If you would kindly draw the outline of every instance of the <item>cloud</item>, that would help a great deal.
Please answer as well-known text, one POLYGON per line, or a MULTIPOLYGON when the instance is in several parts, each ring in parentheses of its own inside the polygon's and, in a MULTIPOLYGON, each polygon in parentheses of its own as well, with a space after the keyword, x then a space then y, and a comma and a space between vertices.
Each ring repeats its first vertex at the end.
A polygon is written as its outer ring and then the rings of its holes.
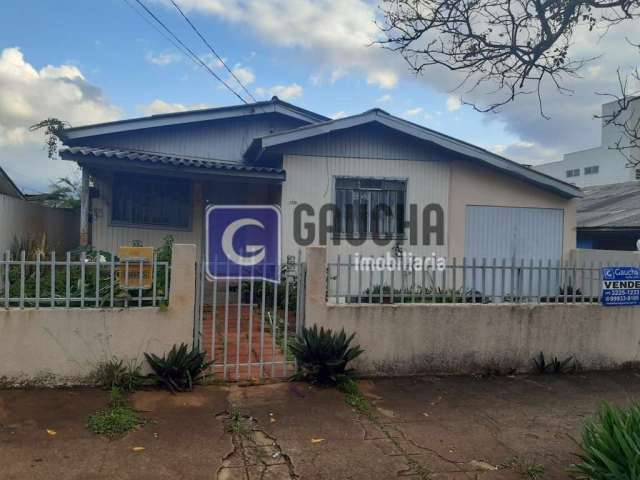
POLYGON ((256 88, 256 94, 262 97, 268 98, 274 96, 276 96, 282 100, 290 100, 299 97, 303 94, 303 87, 296 83, 288 85, 276 85, 272 87, 267 88, 261 87, 256 88))
POLYGON ((210 15, 246 29, 272 45, 303 52, 300 58, 314 65, 315 75, 325 74, 332 83, 353 72, 358 72, 364 75, 368 83, 384 89, 391 89, 397 85, 401 72, 406 70, 405 64, 397 55, 372 45, 383 36, 375 23, 378 4, 370 0, 265 0, 257 1, 235 0, 177 0, 184 9, 210 15))
POLYGON ((376 85, 382 89, 391 89, 395 87, 398 82, 398 75, 394 72, 390 70, 382 71, 384 70, 380 70, 371 72, 367 77, 367 83, 376 85))
POLYGON ((3 167, 23 187, 28 186, 42 189, 46 189, 51 180, 72 170, 73 164, 61 161, 55 162, 48 159, 44 150, 44 135, 42 131, 30 132, 28 127, 48 117, 54 117, 68 122, 73 125, 96 123, 118 119, 122 114, 121 110, 106 99, 101 89, 87 81, 81 71, 74 65, 48 65, 38 70, 26 61, 21 49, 15 48, 6 48, 0 52, 0 157, 3 167))
POLYGON ((172 63, 178 62, 182 60, 182 56, 178 53, 172 52, 164 52, 156 54, 153 52, 147 52, 145 58, 147 62, 159 66, 166 66, 172 63))
POLYGON ((212 108, 212 105, 203 103, 201 104, 194 104, 188 105, 180 103, 172 103, 166 102, 160 99, 156 99, 148 104, 142 105, 138 105, 136 108, 139 112, 145 115, 152 115, 185 111, 212 108))
POLYGON ((255 81, 255 76, 253 72, 248 67, 243 67, 238 64, 232 70, 233 74, 237 77, 244 86, 247 86, 255 81))
POLYGON ((499 144, 491 146, 488 149, 499 155, 503 156, 523 164, 532 165, 536 165, 553 161, 558 160, 558 152, 552 148, 547 148, 533 142, 518 140, 506 145, 499 144))
POLYGON ((334 119, 334 120, 346 117, 347 115, 345 111, 339 111, 330 115, 330 118, 334 119))
POLYGON ((458 110, 461 108, 462 104, 460 97, 450 95, 447 99, 446 103, 447 109, 448 111, 453 112, 458 110))
POLYGON ((387 103, 391 101, 392 100, 392 96, 389 94, 385 94, 375 100, 378 103, 387 103))
POLYGON ((404 114, 405 116, 414 117, 418 115, 423 112, 423 108, 421 107, 414 107, 416 108, 409 109, 404 112, 404 114))

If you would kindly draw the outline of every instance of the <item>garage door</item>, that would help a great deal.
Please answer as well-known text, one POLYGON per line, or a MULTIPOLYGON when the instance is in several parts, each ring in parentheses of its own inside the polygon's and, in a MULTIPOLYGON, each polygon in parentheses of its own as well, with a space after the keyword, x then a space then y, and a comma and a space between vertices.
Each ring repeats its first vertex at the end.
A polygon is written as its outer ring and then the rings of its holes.
MULTIPOLYGON (((554 264, 562 258, 564 221, 562 209, 500 207, 488 206, 466 206, 465 240, 465 255, 470 263, 474 257, 477 264, 481 264, 483 258, 487 258, 487 264, 491 264, 495 257, 499 266, 504 258, 509 266, 514 258, 517 265, 530 265, 531 260, 537 266, 541 260, 546 267, 549 260, 554 264)), ((531 281, 527 271, 524 275, 520 268, 507 272, 505 292, 528 291, 530 281, 532 290, 538 290, 537 274, 531 281)), ((539 285, 545 292, 549 286, 553 291, 556 285, 539 285)), ((480 273, 476 272, 475 285, 478 291, 480 273)), ((466 283, 468 288, 474 276, 468 274, 466 283)), ((502 291, 502 284, 497 284, 496 291, 502 291)), ((484 290, 494 287, 487 285, 484 290)), ((499 276, 495 282, 501 282, 499 276)))

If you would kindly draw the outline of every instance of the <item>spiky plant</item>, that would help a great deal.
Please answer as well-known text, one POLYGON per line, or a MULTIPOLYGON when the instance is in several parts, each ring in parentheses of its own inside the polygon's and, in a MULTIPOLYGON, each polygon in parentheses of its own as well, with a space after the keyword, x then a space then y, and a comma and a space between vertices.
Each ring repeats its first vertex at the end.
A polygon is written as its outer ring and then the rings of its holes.
POLYGON ((635 480, 640 478, 640 404, 636 403, 625 409, 604 403, 600 408, 597 418, 586 423, 582 434, 581 451, 577 455, 581 462, 573 465, 570 470, 577 478, 592 480, 635 480))
POLYGON ((302 380, 321 385, 336 385, 352 373, 352 369, 347 369, 347 364, 365 352, 358 346, 350 346, 355 334, 347 335, 343 328, 339 333, 335 333, 330 329, 318 328, 314 325, 310 328, 303 328, 290 347, 298 363, 298 372, 292 376, 292 380, 302 380))
POLYGON ((174 345, 169 352, 161 357, 159 357, 154 354, 144 353, 145 357, 153 372, 150 376, 157 382, 168 389, 173 393, 187 391, 192 391, 193 385, 200 382, 206 369, 213 363, 205 361, 206 352, 201 352, 194 348, 191 349, 184 343, 179 346, 174 345))

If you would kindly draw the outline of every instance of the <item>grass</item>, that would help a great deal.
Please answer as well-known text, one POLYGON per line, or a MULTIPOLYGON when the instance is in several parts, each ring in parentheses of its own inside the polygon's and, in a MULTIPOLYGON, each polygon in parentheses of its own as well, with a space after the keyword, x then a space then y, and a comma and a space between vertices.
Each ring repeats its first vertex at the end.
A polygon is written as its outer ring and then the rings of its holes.
POLYGON ((230 421, 228 429, 230 433, 242 436, 248 435, 249 431, 241 414, 239 409, 233 406, 230 415, 230 421))
POLYGON ((344 399, 346 404, 360 413, 368 416, 372 416, 372 410, 369 402, 360 391, 356 382, 356 381, 350 378, 346 378, 338 384, 338 388, 344 395, 344 399))
POLYGON ((144 424, 146 422, 138 416, 131 408, 124 406, 111 406, 89 416, 87 425, 90 430, 97 434, 113 435, 126 432, 144 424))
POLYGON ((527 480, 542 480, 545 476, 545 467, 541 464, 539 464, 532 460, 524 459, 517 457, 510 462, 509 466, 515 470, 523 478, 527 480))

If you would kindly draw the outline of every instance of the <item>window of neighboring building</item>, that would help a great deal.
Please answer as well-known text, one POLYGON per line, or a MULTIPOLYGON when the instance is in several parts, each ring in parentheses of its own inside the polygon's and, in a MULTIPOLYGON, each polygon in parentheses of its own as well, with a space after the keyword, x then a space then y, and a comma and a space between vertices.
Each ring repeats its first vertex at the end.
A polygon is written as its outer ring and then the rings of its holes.
POLYGON ((595 174, 599 173, 599 166, 596 165, 596 166, 585 167, 584 170, 584 174, 586 175, 595 174))
POLYGON ((572 169, 566 171, 566 176, 567 178, 580 176, 580 169, 572 169))
POLYGON ((112 223, 185 229, 190 227, 192 205, 191 200, 191 188, 189 180, 133 174, 117 173, 114 176, 112 194, 112 223))
POLYGON ((635 171, 635 178, 636 180, 640 180, 640 168, 637 168, 635 171))
POLYGON ((340 235, 392 236, 404 234, 404 227, 406 190, 406 180, 400 180, 348 177, 340 177, 335 180, 335 196, 337 208, 334 225, 334 232, 340 235))

